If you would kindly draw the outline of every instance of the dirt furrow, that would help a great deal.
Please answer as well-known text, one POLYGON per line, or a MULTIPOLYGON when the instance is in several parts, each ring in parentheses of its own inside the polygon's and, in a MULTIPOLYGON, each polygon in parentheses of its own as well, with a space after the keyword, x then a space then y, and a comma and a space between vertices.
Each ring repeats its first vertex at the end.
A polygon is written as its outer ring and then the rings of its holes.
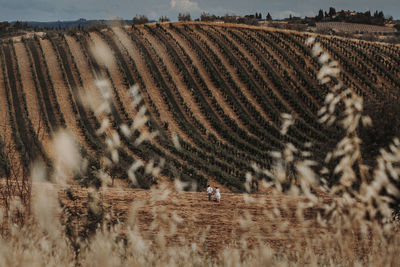
MULTIPOLYGON (((300 65, 296 62, 295 56, 291 54, 292 50, 296 51, 295 54, 300 54, 300 52, 295 50, 293 46, 285 42, 284 38, 279 38, 279 36, 276 36, 282 41, 276 42, 274 43, 283 50, 288 56, 292 61, 295 64, 293 65, 285 60, 283 60, 283 63, 285 63, 285 68, 290 74, 291 72, 291 76, 296 83, 301 89, 309 99, 311 99, 315 106, 319 107, 320 105, 319 101, 311 94, 310 93, 306 87, 300 79, 296 73, 297 72, 302 72, 306 76, 308 76, 306 72, 304 72, 306 70, 302 70, 300 65)), ((318 80, 314 79, 312 80, 315 82, 310 84, 315 87, 319 87, 319 85, 318 80)), ((257 38, 253 32, 248 33, 248 34, 253 36, 256 40, 257 38)), ((265 47, 265 42, 260 42, 261 45, 265 47)), ((273 36, 275 36, 274 32, 269 33, 273 36)), ((302 56, 303 59, 306 56, 302 56)), ((240 32, 243 34, 241 30, 240 32)))
POLYGON ((196 104, 193 98, 186 85, 183 81, 182 75, 179 74, 179 71, 174 64, 173 64, 168 56, 168 52, 166 51, 166 47, 161 44, 158 39, 155 38, 150 34, 146 31, 143 31, 145 39, 146 37, 152 45, 154 49, 162 60, 166 67, 170 71, 173 80, 179 93, 183 98, 185 102, 196 117, 205 127, 209 131, 211 132, 221 140, 218 133, 216 133, 196 104))
MULTIPOLYGON (((72 37, 66 35, 66 39, 71 50, 71 52, 75 60, 77 67, 82 79, 83 89, 86 95, 85 97, 88 98, 87 105, 93 107, 93 109, 100 106, 103 102, 102 97, 95 83, 96 80, 85 56, 82 51, 80 44, 72 37)), ((136 160, 140 158, 136 155, 132 154, 127 146, 122 142, 121 147, 125 152, 131 156, 136 160)), ((96 114, 97 118, 100 122, 107 117, 105 114, 96 114)), ((111 136, 111 130, 109 129, 105 131, 111 136)))
POLYGON ((36 93, 35 88, 34 82, 32 74, 30 67, 30 63, 23 43, 14 43, 15 50, 18 61, 18 66, 20 71, 23 89, 26 97, 27 105, 31 119, 35 132, 37 132, 40 126, 44 128, 43 122, 39 122, 42 120, 40 112, 40 107, 38 101, 38 97, 36 93))
MULTIPOLYGON (((304 60, 306 67, 307 68, 309 68, 314 71, 315 74, 318 74, 319 70, 319 63, 317 63, 317 58, 313 58, 304 54, 299 46, 293 42, 281 37, 281 36, 277 34, 289 35, 288 34, 279 32, 271 32, 271 34, 275 34, 279 36, 281 40, 291 47, 294 51, 295 54, 300 55, 301 55, 303 60, 304 60), (317 66, 313 64, 317 64, 317 66)), ((320 87, 318 81, 314 79, 311 75, 311 73, 308 73, 309 78, 310 76, 310 80, 316 87, 320 87)), ((309 70, 303 70, 307 72, 309 70)), ((291 36, 294 38, 296 37, 291 36)))
POLYGON ((103 103, 102 98, 95 84, 96 80, 89 68, 86 58, 83 53, 79 44, 74 38, 66 35, 65 37, 69 47, 70 47, 71 52, 81 77, 82 81, 83 88, 79 89, 80 97, 84 102, 86 108, 93 108, 98 107, 103 103))
POLYGON ((2 69, 5 68, 5 62, 3 57, 0 60, 0 132, 3 144, 5 144, 4 151, 6 154, 10 163, 11 173, 13 173, 18 177, 22 177, 23 163, 14 141, 10 120, 12 115, 10 113, 8 107, 7 98, 7 94, 4 83, 7 82, 7 77, 4 77, 2 69))
POLYGON ((35 89, 34 79, 32 74, 27 52, 23 43, 16 42, 14 44, 16 55, 18 60, 17 64, 20 72, 22 84, 22 89, 25 95, 29 117, 32 123, 34 130, 46 153, 48 155, 52 158, 51 136, 46 130, 40 110, 40 106, 38 100, 38 96, 35 89))
MULTIPOLYGON (((86 144, 85 138, 84 138, 78 125, 76 116, 73 111, 72 105, 69 98, 68 91, 69 89, 65 87, 65 85, 62 74, 62 71, 58 62, 56 54, 49 40, 43 40, 45 39, 39 41, 43 50, 44 56, 49 67, 49 74, 54 86, 54 90, 56 94, 57 101, 59 104, 62 115, 63 114, 67 128, 77 139, 82 145, 86 144)), ((86 145, 85 147, 91 154, 95 154, 90 147, 86 145)))
MULTIPOLYGON (((349 87, 355 89, 353 86, 354 85, 367 93, 365 94, 372 95, 371 90, 366 88, 365 87, 359 77, 355 77, 355 73, 352 73, 351 69, 345 68, 343 66, 343 62, 341 62, 341 59, 336 55, 327 51, 333 59, 337 61, 340 65, 342 64, 341 68, 340 69, 342 73, 349 77, 349 81, 345 83, 350 85, 349 87)), ((331 47, 337 54, 342 56, 346 58, 342 53, 341 51, 328 44, 326 40, 330 38, 322 38, 321 37, 320 42, 322 46, 327 45, 331 47)))
POLYGON ((223 95, 216 89, 207 72, 202 65, 201 61, 197 54, 191 47, 183 37, 173 31, 169 31, 172 36, 176 39, 190 57, 193 65, 197 66, 200 75, 204 81, 206 85, 212 92, 217 102, 223 109, 226 114, 237 123, 240 128, 244 129, 246 128, 237 117, 235 113, 229 105, 225 101, 223 95))
MULTIPOLYGON (((132 59, 132 58, 129 52, 132 47, 132 41, 126 33, 121 29, 117 27, 111 29, 114 35, 113 37, 115 41, 115 44, 119 47, 122 54, 130 59, 132 59)), ((120 86, 116 86, 116 89, 120 97, 122 103, 126 111, 130 116, 132 118, 134 118, 138 111, 134 108, 132 108, 132 101, 134 101, 131 94, 125 89, 125 87, 120 86)), ((134 83, 140 87, 140 85, 138 81, 134 81, 136 82, 134 83)), ((145 89, 141 88, 139 89, 142 91, 145 89)), ((143 93, 141 97, 144 97, 143 93)), ((126 61, 129 62, 129 60, 126 61)), ((156 118, 156 116, 153 117, 156 118)))
MULTIPOLYGON (((122 41, 129 55, 135 62, 139 72, 142 77, 146 87, 146 92, 152 101, 156 106, 161 116, 159 124, 161 125, 165 122, 169 123, 168 124, 168 131, 171 133, 175 132, 179 134, 186 141, 190 140, 189 139, 176 123, 163 100, 158 88, 157 87, 144 60, 145 60, 142 55, 143 54, 130 39, 131 38, 122 31, 120 36, 119 34, 119 38, 123 37, 122 41)), ((143 96, 146 95, 142 93, 143 96)), ((143 88, 140 89, 143 90, 143 88)))
POLYGON ((258 63, 258 62, 248 51, 233 38, 223 29, 221 27, 220 32, 220 33, 224 34, 230 42, 236 46, 239 50, 250 62, 253 66, 261 75, 263 79, 267 82, 271 89, 272 89, 279 100, 294 113, 293 109, 281 95, 273 85, 273 84, 268 78, 258 63))
MULTIPOLYGON (((214 52, 218 57, 221 61, 223 65, 227 70, 231 76, 236 85, 240 88, 244 95, 262 116, 272 124, 274 124, 260 106, 251 94, 247 89, 245 84, 241 81, 236 72, 234 66, 233 66, 228 62, 227 58, 223 55, 215 44, 209 40, 209 38, 201 31, 196 31, 197 34, 202 37, 202 38, 214 52)), ((209 30, 209 28, 205 28, 205 30, 209 30)))
MULTIPOLYGON (((130 40, 129 42, 128 36, 124 33, 117 29, 114 29, 114 33, 116 33, 116 35, 112 37, 116 43, 117 47, 121 53, 125 53, 125 50, 129 53, 128 49, 126 50, 124 48, 129 48, 132 44, 130 40), (120 43, 119 40, 123 40, 120 43)), ((151 143, 159 149, 161 149, 167 158, 176 158, 177 156, 167 149, 161 144, 158 142, 151 143)), ((108 65, 112 66, 116 66, 116 58, 112 56, 112 60, 111 58, 109 59, 113 61, 108 63, 108 65)), ((131 99, 129 93, 125 99, 127 105, 131 105, 131 99)), ((122 75, 118 67, 117 69, 116 67, 115 71, 122 75)), ((100 42, 103 40, 98 39, 94 41, 96 42, 100 42)), ((129 62, 129 60, 125 58, 124 57, 125 62, 129 62)), ((199 172, 203 175, 207 175, 201 171, 199 172)), ((184 139, 186 136, 181 134, 180 132, 182 138, 183 135, 184 139)), ((123 54, 123 56, 131 56, 129 55, 123 54)), ((178 157, 179 162, 182 159, 178 157)), ((99 36, 98 34, 98 38, 102 38, 99 36)), ((111 73, 112 73, 111 69, 109 69, 111 73)), ((146 87, 147 89, 147 85, 146 83, 146 87)))
MULTIPOLYGON (((116 92, 118 95, 123 108, 129 116, 130 118, 134 119, 137 113, 137 109, 131 105, 134 100, 133 97, 128 90, 130 89, 126 77, 124 77, 121 71, 117 65, 118 60, 116 56, 112 57, 113 61, 110 65, 109 72, 112 80, 115 86, 116 92)), ((119 41, 123 38, 123 32, 116 29, 112 31, 115 31, 113 36, 110 32, 110 37, 114 42, 118 49, 124 57, 126 64, 131 67, 129 63, 128 57, 124 51, 125 47, 124 48, 123 44, 130 41, 128 40, 119 41)), ((102 39, 100 40, 101 37, 97 35, 96 37, 96 41, 105 41, 102 39)), ((102 34, 108 35, 108 33, 104 33, 102 34)), ((116 105, 120 105, 116 102, 115 100, 116 105)), ((111 46, 110 49, 114 49, 111 46)), ((136 80, 134 84, 137 84, 136 80)), ((115 53, 117 51, 112 51, 115 53)))

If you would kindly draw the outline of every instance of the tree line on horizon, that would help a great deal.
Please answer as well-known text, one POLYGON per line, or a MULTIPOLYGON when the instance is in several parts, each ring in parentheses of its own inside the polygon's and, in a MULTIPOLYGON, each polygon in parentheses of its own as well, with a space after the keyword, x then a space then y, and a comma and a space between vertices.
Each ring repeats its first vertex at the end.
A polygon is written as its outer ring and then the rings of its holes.
POLYGON ((314 17, 315 21, 329 21, 342 22, 355 23, 375 25, 383 26, 386 23, 393 20, 392 16, 386 18, 383 11, 375 11, 373 15, 369 10, 365 12, 347 11, 341 10, 338 13, 334 7, 329 7, 329 11, 325 11, 321 8, 318 13, 319 14, 314 17))
MULTIPOLYGON (((330 7, 327 11, 320 9, 315 17, 297 17, 291 14, 287 18, 281 19, 290 23, 306 24, 313 26, 317 22, 340 22, 355 23, 384 26, 387 23, 395 23, 394 27, 400 32, 400 21, 393 20, 392 16, 386 17, 382 11, 375 11, 372 15, 371 11, 362 12, 341 10, 337 12, 334 7, 330 7)), ((10 36, 22 30, 31 30, 35 31, 42 30, 55 30, 74 29, 81 30, 85 28, 101 27, 106 25, 110 20, 101 20, 87 21, 83 18, 76 21, 78 25, 70 21, 64 23, 59 21, 56 23, 47 23, 48 25, 35 25, 30 22, 24 22, 20 21, 12 22, 5 21, 0 23, 0 37, 10 36)), ((207 12, 202 12, 199 18, 193 19, 192 15, 188 12, 179 12, 176 20, 180 22, 189 21, 194 21, 211 22, 220 21, 226 23, 232 23, 254 25, 259 25, 259 21, 275 21, 268 11, 265 16, 260 12, 244 15, 227 14, 220 16, 207 12)), ((154 22, 170 22, 171 20, 168 16, 164 15, 160 16, 157 20, 152 20, 143 14, 138 14, 131 19, 132 25, 139 25, 154 22)), ((110 21, 122 21, 129 24, 129 20, 125 20, 121 18, 117 18, 110 21)))

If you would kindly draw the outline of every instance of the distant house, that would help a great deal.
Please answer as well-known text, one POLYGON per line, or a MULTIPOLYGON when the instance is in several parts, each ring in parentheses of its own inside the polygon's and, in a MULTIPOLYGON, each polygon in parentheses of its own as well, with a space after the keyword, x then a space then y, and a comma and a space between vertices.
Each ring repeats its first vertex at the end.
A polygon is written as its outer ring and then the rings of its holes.
POLYGON ((355 16, 359 14, 358 12, 354 11, 346 10, 348 11, 341 10, 343 11, 337 12, 332 17, 332 18, 341 17, 348 17, 355 16))

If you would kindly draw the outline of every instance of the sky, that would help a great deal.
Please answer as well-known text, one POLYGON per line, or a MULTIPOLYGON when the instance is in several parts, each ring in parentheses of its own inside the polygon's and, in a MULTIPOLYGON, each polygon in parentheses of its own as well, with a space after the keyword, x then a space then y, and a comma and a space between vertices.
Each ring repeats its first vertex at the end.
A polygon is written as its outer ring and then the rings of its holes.
POLYGON ((189 12, 193 19, 199 17, 202 12, 206 12, 218 15, 223 15, 227 13, 239 15, 252 14, 256 12, 262 13, 264 18, 268 11, 274 19, 278 19, 287 17, 291 14, 294 16, 312 16, 317 14, 319 9, 327 10, 332 6, 338 10, 373 11, 378 10, 382 10, 386 16, 392 16, 396 19, 400 19, 400 0, 304 0, 300 1, 296 0, 281 0, 277 1, 263 0, 0 0, 0 21, 41 21, 76 20, 80 18, 91 19, 110 19, 118 17, 126 19, 131 19, 136 15, 146 15, 149 19, 153 19, 157 20, 160 16, 167 16, 173 21, 177 20, 177 16, 179 12, 189 12))

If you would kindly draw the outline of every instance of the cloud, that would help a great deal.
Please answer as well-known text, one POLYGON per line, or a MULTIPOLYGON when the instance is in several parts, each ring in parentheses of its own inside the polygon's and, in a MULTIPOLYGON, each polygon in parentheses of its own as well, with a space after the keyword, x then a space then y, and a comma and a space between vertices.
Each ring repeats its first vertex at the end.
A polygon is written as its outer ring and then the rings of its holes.
POLYGON ((171 8, 180 11, 194 11, 199 9, 198 4, 198 3, 193 1, 187 0, 171 0, 170 5, 171 8))
POLYGON ((288 18, 290 15, 295 16, 300 16, 300 13, 289 10, 283 10, 285 11, 277 12, 279 13, 275 16, 279 19, 281 19, 288 18))

